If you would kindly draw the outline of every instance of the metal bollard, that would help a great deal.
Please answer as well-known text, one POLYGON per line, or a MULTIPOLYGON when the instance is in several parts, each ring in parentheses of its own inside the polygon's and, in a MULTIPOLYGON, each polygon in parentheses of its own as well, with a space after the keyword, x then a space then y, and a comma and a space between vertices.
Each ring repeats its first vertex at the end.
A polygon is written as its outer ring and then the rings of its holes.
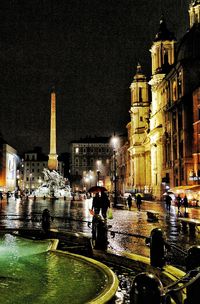
POLYGON ((42 213, 42 229, 46 232, 50 229, 50 225, 51 217, 50 213, 48 209, 44 209, 42 213))
POLYGON ((158 228, 156 228, 151 231, 150 246, 150 262, 152 266, 162 268, 165 264, 165 244, 163 236, 162 230, 158 228))
POLYGON ((107 250, 107 246, 108 242, 107 237, 107 227, 106 223, 103 218, 99 215, 95 215, 93 216, 92 225, 92 237, 95 249, 103 250, 107 250))
MULTIPOLYGON (((186 258, 186 271, 190 271, 198 267, 200 267, 200 246, 193 246, 189 248, 187 257, 186 258)), ((187 293, 187 297, 184 303, 187 304, 192 304, 196 303, 197 299, 199 298, 200 280, 200 279, 198 279, 186 288, 187 293)))
POLYGON ((146 272, 144 272, 135 276, 131 290, 130 295, 130 303, 133 304, 145 304, 149 303, 158 304, 165 303, 164 300, 164 289, 162 283, 154 274, 146 272))

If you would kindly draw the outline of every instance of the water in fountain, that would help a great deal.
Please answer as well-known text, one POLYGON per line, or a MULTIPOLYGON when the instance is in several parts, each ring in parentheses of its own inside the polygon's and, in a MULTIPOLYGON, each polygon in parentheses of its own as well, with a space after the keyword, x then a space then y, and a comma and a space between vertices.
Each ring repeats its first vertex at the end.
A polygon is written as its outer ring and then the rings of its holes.
POLYGON ((54 170, 51 171, 45 168, 43 170, 44 177, 44 181, 43 184, 36 189, 32 194, 33 196, 40 197, 44 197, 59 198, 63 197, 67 198, 71 198, 71 191, 69 183, 68 183, 64 177, 54 170))

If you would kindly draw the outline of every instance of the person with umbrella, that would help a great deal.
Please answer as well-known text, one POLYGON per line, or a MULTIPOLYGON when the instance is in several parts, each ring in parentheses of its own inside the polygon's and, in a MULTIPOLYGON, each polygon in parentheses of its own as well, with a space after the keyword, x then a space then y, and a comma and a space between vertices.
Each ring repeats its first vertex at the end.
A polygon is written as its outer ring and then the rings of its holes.
POLYGON ((109 207, 110 209, 110 201, 107 195, 103 190, 101 193, 101 213, 104 219, 106 219, 107 215, 107 211, 109 207))
POLYGON ((99 192, 96 192, 96 193, 93 199, 92 204, 92 210, 94 210, 94 214, 96 214, 96 215, 100 213, 101 204, 100 195, 99 197, 99 192))

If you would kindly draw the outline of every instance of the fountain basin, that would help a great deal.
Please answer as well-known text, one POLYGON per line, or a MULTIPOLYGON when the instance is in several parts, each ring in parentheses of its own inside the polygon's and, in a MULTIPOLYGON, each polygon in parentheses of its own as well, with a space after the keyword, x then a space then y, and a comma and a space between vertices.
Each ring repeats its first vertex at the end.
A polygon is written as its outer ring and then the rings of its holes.
POLYGON ((92 303, 96 304, 105 303, 113 297, 118 287, 118 280, 114 273, 106 266, 101 263, 90 258, 80 256, 76 254, 56 250, 57 245, 57 241, 51 240, 44 240, 40 241, 23 238, 9 234, 6 234, 0 237, 0 276, 1 298, 2 303, 39 303, 57 304, 62 303, 92 303))
MULTIPOLYGON (((162 269, 154 267, 150 265, 150 259, 146 257, 136 254, 124 252, 114 252, 110 250, 105 253, 95 250, 94 253, 94 258, 100 261, 105 264, 118 265, 123 269, 128 269, 124 272, 134 271, 135 275, 143 272, 147 273, 147 272, 152 274, 159 278, 163 286, 168 286, 173 283, 184 277, 186 273, 179 269, 173 266, 169 265, 164 266, 162 269)), ((170 303, 177 304, 182 304, 186 298, 186 289, 184 289, 173 293, 170 303)), ((121 281, 118 287, 121 287, 121 281)), ((130 291, 130 287, 127 291, 129 293, 130 291)), ((130 303, 126 301, 122 303, 130 303)), ((133 281, 133 276, 130 280, 133 281)))

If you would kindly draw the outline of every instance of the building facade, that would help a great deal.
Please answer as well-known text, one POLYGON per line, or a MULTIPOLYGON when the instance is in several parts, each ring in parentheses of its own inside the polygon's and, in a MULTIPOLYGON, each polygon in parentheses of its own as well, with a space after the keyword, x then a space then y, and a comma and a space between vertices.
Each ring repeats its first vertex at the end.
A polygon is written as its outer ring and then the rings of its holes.
POLYGON ((164 192, 170 187, 191 186, 198 182, 199 170, 200 168, 199 157, 200 144, 199 139, 199 127, 200 111, 199 98, 200 76, 200 0, 191 1, 189 9, 190 28, 178 43, 177 42, 173 33, 169 31, 165 22, 164 17, 161 18, 158 33, 157 33, 150 49, 152 62, 152 75, 149 84, 151 88, 151 105, 148 96, 147 82, 144 76, 138 68, 131 87, 131 121, 127 126, 129 135, 130 145, 129 149, 131 157, 131 170, 133 185, 134 188, 149 188, 155 198, 161 199, 164 192), (146 126, 145 123, 141 116, 146 120, 146 126))
POLYGON ((6 192, 9 191, 13 191, 15 190, 17 185, 16 182, 16 171, 18 163, 18 159, 17 152, 14 148, 7 144, 4 140, 0 139, 0 191, 6 192))
POLYGON ((132 83, 130 87, 131 91, 131 105, 130 112, 131 122, 127 125, 129 141, 130 165, 130 172, 129 187, 132 187, 133 192, 142 192, 146 193, 151 191, 151 171, 150 152, 149 127, 150 104, 149 93, 149 86, 146 77, 143 73, 140 64, 138 64, 136 74, 132 83))
MULTIPOLYGON (((33 151, 25 152, 21 160, 19 168, 17 172, 17 175, 18 185, 20 189, 29 193, 41 186, 44 181, 44 177, 43 170, 44 168, 48 168, 48 156, 42 153, 42 151, 40 147, 36 147, 33 151)), ((58 171, 62 176, 63 174, 63 163, 60 161, 58 161, 58 171)))
POLYGON ((70 146, 71 154, 70 168, 71 182, 71 186, 74 191, 83 191, 87 190, 92 186, 98 184, 104 186, 109 190, 111 189, 110 170, 110 159, 113 153, 112 148, 110 145, 110 138, 106 137, 89 137, 71 142, 70 146))
POLYGON ((193 169, 190 175, 190 180, 197 183, 198 184, 200 184, 200 87, 194 91, 193 94, 193 133, 194 131, 193 138, 193 169))

